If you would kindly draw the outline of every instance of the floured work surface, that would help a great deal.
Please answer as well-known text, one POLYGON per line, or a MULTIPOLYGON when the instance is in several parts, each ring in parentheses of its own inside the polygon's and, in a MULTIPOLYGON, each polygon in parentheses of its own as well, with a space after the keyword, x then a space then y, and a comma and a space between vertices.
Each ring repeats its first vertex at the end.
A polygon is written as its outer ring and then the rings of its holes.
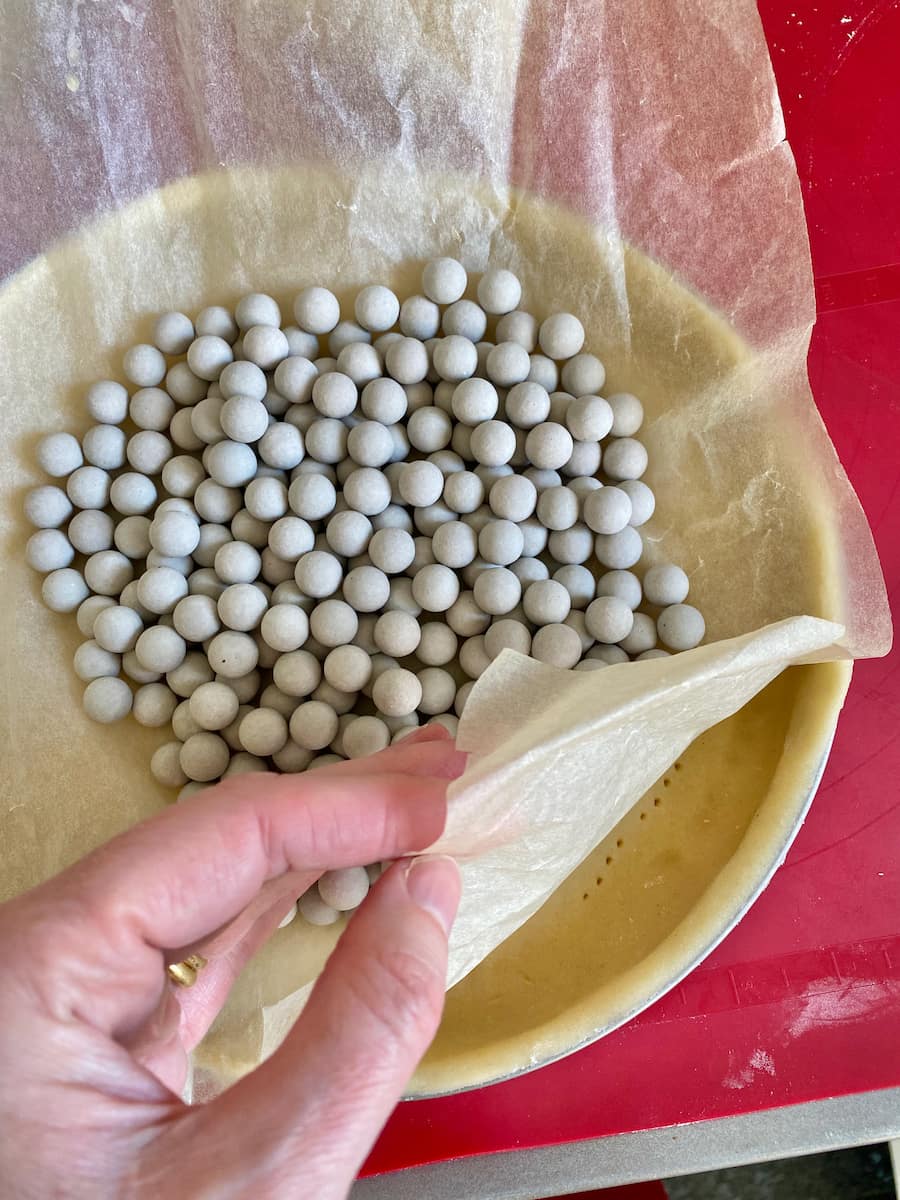
MULTIPOLYGON (((28 886, 168 801, 146 770, 160 731, 95 727, 81 714, 77 683, 68 666, 78 637, 73 623, 45 612, 21 556, 26 529, 18 514, 38 433, 73 426, 85 385, 116 371, 123 346, 146 335, 153 314, 174 306, 189 311, 255 288, 285 300, 313 281, 335 287, 343 302, 360 283, 379 280, 407 292, 424 257, 451 252, 476 273, 489 259, 517 271, 524 284, 523 304, 539 317, 558 309, 575 311, 586 323, 587 344, 607 365, 609 390, 633 390, 645 403, 651 484, 659 497, 645 558, 679 560, 691 575, 692 597, 708 619, 708 641, 732 636, 799 612, 840 617, 838 552, 816 472, 791 430, 799 383, 771 362, 751 359, 734 332, 662 270, 558 209, 518 195, 478 191, 469 181, 448 177, 416 184, 375 174, 355 178, 289 170, 219 173, 173 185, 107 219, 29 266, 0 296, 0 324, 19 331, 7 379, 11 394, 3 501, 6 610, 16 615, 3 640, 6 724, 15 754, 3 799, 4 843, 15 848, 3 884, 9 893, 28 886)), ((464 1086, 552 1057, 626 1015, 702 954, 750 898, 793 830, 831 732, 849 672, 840 665, 794 668, 739 714, 705 736, 558 892, 544 910, 451 993, 443 1029, 419 1077, 426 1090, 464 1086)), ((296 924, 281 931, 249 970, 197 1058, 222 1080, 254 1064, 261 1044, 261 1009, 303 985, 319 967, 337 934, 296 924)))

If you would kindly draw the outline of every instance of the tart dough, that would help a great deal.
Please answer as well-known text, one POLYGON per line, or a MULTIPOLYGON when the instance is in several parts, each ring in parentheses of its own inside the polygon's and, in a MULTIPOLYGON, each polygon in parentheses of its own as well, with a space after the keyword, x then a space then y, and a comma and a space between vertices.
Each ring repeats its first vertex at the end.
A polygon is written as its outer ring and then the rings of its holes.
MULTIPOLYGON (((345 305, 358 285, 375 280, 410 295, 423 258, 452 253, 477 272, 490 257, 520 275, 529 309, 539 318, 558 309, 577 312, 588 330, 587 347, 606 363, 609 391, 634 391, 644 402, 657 513, 650 524, 660 556, 681 563, 692 576, 692 599, 707 617, 709 639, 731 636, 800 612, 839 620, 837 540, 823 498, 790 430, 791 403, 776 418, 770 378, 727 324, 655 263, 562 210, 521 194, 484 191, 462 178, 396 179, 373 172, 351 179, 315 170, 246 170, 212 172, 170 185, 79 232, 30 264, 0 292, 0 331, 6 347, 1 515, 4 544, 3 719, 10 747, 0 799, 7 864, 1 886, 4 898, 32 885, 174 799, 148 775, 150 755, 168 736, 160 729, 94 726, 81 712, 79 682, 68 666, 81 639, 74 621, 48 612, 39 601, 39 580, 24 564, 23 494, 35 481, 34 448, 44 431, 88 428, 83 393, 96 378, 121 378, 121 349, 148 337, 156 314, 171 308, 192 312, 251 290, 268 291, 286 306, 300 287, 319 282, 336 290, 345 305)), ((799 825, 828 748, 850 673, 847 663, 792 668, 736 715, 703 735, 532 919, 449 994, 445 1020, 412 1090, 449 1091, 509 1075, 561 1055, 631 1016, 677 980, 724 935, 766 881, 799 825)), ((277 933, 246 973, 196 1059, 200 1074, 224 1083, 256 1064, 261 1034, 260 1009, 304 984, 323 963, 341 928, 312 930, 298 922, 277 933)))

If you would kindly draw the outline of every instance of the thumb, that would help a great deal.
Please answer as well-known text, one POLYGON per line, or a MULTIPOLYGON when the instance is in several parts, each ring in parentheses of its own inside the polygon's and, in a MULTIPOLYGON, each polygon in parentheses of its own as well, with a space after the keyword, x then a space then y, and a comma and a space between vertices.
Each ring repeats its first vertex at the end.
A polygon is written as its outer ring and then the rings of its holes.
POLYGON ((399 861, 382 877, 344 932, 294 1029, 273 1057, 209 1106, 194 1113, 204 1130, 193 1129, 194 1146, 198 1131, 206 1144, 205 1162, 226 1159, 245 1192, 260 1197, 295 1194, 331 1200, 344 1196, 434 1035, 443 1009, 447 964, 447 938, 460 899, 460 876, 454 861, 441 856, 399 861))

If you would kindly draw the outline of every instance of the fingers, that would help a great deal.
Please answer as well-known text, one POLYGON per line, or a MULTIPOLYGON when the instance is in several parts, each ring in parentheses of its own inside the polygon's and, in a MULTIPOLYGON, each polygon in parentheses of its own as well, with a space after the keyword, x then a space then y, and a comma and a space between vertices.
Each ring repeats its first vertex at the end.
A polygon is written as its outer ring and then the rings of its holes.
POLYGON ((156 1008, 140 1027, 120 1041, 134 1060, 149 1071, 177 1096, 182 1092, 187 1077, 188 1053, 192 1047, 187 1045, 182 1031, 184 1023, 182 1010, 175 989, 164 987, 156 1008))
POLYGON ((434 777, 387 772, 347 777, 325 770, 305 776, 244 775, 233 778, 113 840, 59 878, 55 885, 79 900, 105 928, 114 927, 118 938, 126 930, 155 947, 172 948, 190 944, 237 915, 253 898, 265 881, 290 869, 307 870, 315 876, 326 869, 396 857, 427 846, 439 836, 445 820, 446 780, 462 766, 450 743, 432 743, 418 751, 429 752, 434 777))
MULTIPOLYGON (((206 1018, 209 997, 216 996, 219 1007, 243 966, 276 926, 270 915, 277 910, 279 920, 291 902, 313 884, 320 873, 319 869, 289 872, 268 881, 239 915, 199 942, 173 950, 170 957, 173 962, 195 952, 210 960, 202 975, 203 986, 197 983, 183 999, 183 1007, 191 1019, 191 1027, 199 1027, 206 1018)), ((369 776, 376 765, 383 774, 392 770, 448 778, 456 777, 465 756, 452 752, 447 731, 440 726, 424 727, 405 739, 402 755, 399 744, 366 759, 354 760, 334 766, 343 776, 356 775, 369 776), (429 741, 433 745, 422 752, 429 741)), ((217 1008, 211 1011, 207 1025, 219 1008, 217 1008)))
MULTIPOLYGON (((239 915, 216 932, 193 945, 181 947, 169 956, 174 962, 192 953, 200 953, 209 961, 193 987, 179 995, 184 1018, 181 1024, 181 1035, 187 1048, 191 1049, 199 1042, 227 998, 228 993, 244 966, 274 931, 292 902, 316 881, 319 871, 291 871, 267 882, 239 915)), ((400 743, 365 759, 347 761, 334 767, 340 774, 369 776, 375 769, 385 773, 394 770, 417 775, 433 775, 448 778, 454 778, 466 756, 450 753, 452 738, 443 726, 422 726, 400 743)))
POLYGON ((176 1095, 181 1094, 187 1077, 188 1055, 202 1039, 223 1006, 234 983, 249 960, 274 932, 290 906, 290 902, 283 896, 258 917, 238 941, 209 961, 190 988, 164 987, 158 1007, 131 1037, 120 1039, 136 1060, 149 1070, 176 1095))
MULTIPOLYGON (((358 773, 341 773, 327 769, 304 776, 255 774, 234 777, 120 836, 21 901, 31 912, 52 914, 38 921, 46 946, 27 956, 45 1002, 64 1018, 75 1012, 116 1037, 132 1034, 157 1004, 163 978, 161 950, 193 944, 240 915, 267 881, 292 870, 301 873, 297 895, 324 870, 401 856, 429 846, 440 834, 445 820, 447 779, 461 772, 464 758, 441 736, 417 747, 432 775, 388 770, 368 773, 361 759, 358 773), (40 985, 44 975, 54 983, 52 988, 40 985)), ((413 760, 393 755, 388 765, 401 766, 413 760)))
POLYGON ((462 752, 456 751, 448 731, 441 725, 428 725, 419 728, 400 741, 371 756, 360 759, 353 759, 334 765, 327 769, 341 775, 368 775, 393 771, 418 775, 431 775, 454 778, 460 773, 466 757, 462 752))
POLYGON ((176 1095, 181 1095, 187 1077, 188 1055, 203 1038, 225 1003, 231 989, 244 967, 274 932, 295 900, 298 890, 303 891, 313 880, 298 882, 298 873, 290 872, 265 886, 257 898, 265 897, 266 905, 258 907, 255 900, 211 945, 202 944, 167 957, 175 962, 193 951, 210 957, 191 988, 163 986, 158 1006, 136 1030, 118 1038, 135 1060, 148 1069, 176 1095))
POLYGON ((182 1013, 180 1032, 185 1049, 191 1050, 198 1044, 224 1004, 233 985, 245 966, 276 930, 295 899, 293 890, 289 897, 284 897, 259 915, 243 935, 231 945, 208 959, 207 965, 201 970, 194 985, 188 989, 176 989, 182 1013))
POLYGON ((400 741, 366 760, 371 767, 377 764, 379 769, 385 769, 388 763, 391 770, 418 775, 426 774, 454 780, 461 774, 467 759, 466 753, 456 750, 454 742, 442 725, 424 726, 400 741))
POLYGON ((343 1196, 436 1031, 443 1005, 447 960, 447 935, 459 901, 459 874, 451 859, 425 858, 395 865, 379 882, 350 923, 321 976, 295 1029, 271 1059, 192 1119, 187 1137, 205 1139, 210 1155, 236 1163, 254 1162, 253 1189, 263 1194, 277 1180, 286 1194, 302 1177, 304 1193, 325 1200, 343 1196))
POLYGON ((168 962, 177 962, 192 954, 198 954, 208 959, 230 953, 240 941, 244 939, 260 918, 271 911, 273 906, 280 907, 282 917, 293 902, 315 883, 320 874, 320 870, 291 870, 275 877, 266 882, 239 914, 198 941, 171 950, 165 954, 168 962))

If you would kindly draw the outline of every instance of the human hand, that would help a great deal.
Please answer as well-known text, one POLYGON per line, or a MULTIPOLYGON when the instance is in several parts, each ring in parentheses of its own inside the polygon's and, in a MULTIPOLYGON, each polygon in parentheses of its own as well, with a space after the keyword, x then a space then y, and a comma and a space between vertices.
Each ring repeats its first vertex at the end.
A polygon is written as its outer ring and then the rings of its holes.
POLYGON ((4 1197, 50 1197, 307 1197, 324 1200, 343 1197, 436 1030, 443 1004, 448 934, 459 899, 459 872, 448 858, 399 861, 380 879, 348 926, 291 1034, 270 1059, 210 1104, 190 1108, 180 1100, 189 1053, 208 1029, 242 966, 276 927, 293 902, 324 870, 408 854, 432 844, 444 827, 447 783, 461 773, 464 760, 440 726, 430 726, 371 758, 338 764, 307 775, 242 774, 126 832, 56 878, 0 908, 0 1178, 4 1197), (165 966, 194 951, 209 959, 193 988, 177 988, 167 980, 165 966))

